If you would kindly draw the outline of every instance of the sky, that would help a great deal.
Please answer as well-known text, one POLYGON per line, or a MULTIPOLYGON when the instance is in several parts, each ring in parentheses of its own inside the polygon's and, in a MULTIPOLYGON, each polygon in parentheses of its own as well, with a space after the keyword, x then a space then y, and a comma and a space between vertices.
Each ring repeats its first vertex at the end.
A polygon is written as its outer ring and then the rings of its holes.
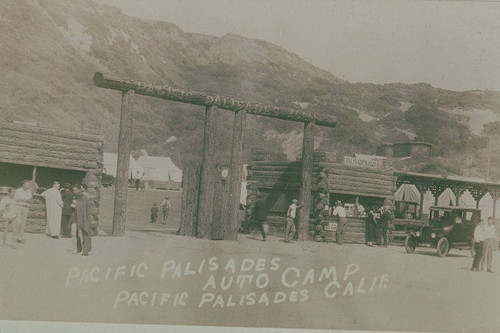
POLYGON ((500 1, 403 1, 376 0, 354 1, 316 0, 96 0, 97 2, 121 8, 127 15, 174 23, 184 31, 219 36, 230 33, 268 41, 296 54, 312 64, 331 72, 336 76, 347 81, 383 84, 399 82, 408 83, 426 82, 436 87, 454 90, 490 89, 500 91, 500 1))

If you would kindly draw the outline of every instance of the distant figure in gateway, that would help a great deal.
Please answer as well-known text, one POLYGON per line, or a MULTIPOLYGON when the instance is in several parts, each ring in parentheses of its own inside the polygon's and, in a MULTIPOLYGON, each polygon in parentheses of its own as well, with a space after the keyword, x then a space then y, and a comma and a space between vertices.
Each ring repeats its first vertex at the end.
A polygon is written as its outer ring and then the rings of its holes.
POLYGON ((158 208, 158 204, 155 202, 150 210, 150 213, 151 223, 157 224, 156 223, 158 216, 159 209, 158 208))
POLYGON ((286 221, 285 242, 289 243, 292 242, 293 238, 295 235, 296 231, 295 222, 297 215, 297 209, 302 207, 302 205, 299 205, 299 201, 297 199, 293 199, 291 204, 288 209, 287 214, 286 221))
POLYGON ((160 205, 162 213, 162 224, 167 224, 169 213, 170 208, 171 206, 169 201, 169 197, 167 195, 160 205))
POLYGON ((141 183, 141 177, 139 171, 136 172, 135 183, 135 187, 136 191, 138 191, 140 187, 141 183))

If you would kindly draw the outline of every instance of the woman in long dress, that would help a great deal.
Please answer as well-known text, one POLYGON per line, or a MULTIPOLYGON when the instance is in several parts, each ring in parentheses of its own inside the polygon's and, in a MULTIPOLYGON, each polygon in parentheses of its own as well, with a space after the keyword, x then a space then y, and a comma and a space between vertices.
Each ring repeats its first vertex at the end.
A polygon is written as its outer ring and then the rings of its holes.
POLYGON ((46 234, 54 238, 58 238, 60 234, 62 211, 63 203, 61 195, 59 190, 60 186, 59 182, 55 181, 52 188, 47 190, 40 195, 45 198, 46 204, 47 221, 46 228, 46 234))

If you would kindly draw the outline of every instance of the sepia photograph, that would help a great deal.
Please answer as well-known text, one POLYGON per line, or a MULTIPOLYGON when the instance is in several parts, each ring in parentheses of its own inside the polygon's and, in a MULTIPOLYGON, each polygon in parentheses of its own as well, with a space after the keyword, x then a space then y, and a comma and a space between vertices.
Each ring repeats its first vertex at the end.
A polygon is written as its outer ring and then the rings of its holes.
POLYGON ((0 0, 0 281, 0 333, 21 332, 447 332, 500 332, 500 242, 500 1, 341 0, 0 0))

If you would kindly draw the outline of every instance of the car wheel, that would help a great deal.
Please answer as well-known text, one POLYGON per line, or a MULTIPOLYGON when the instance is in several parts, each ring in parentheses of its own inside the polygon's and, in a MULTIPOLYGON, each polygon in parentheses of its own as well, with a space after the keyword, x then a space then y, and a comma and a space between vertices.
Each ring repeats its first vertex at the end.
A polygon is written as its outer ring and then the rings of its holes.
POLYGON ((406 237, 405 242, 405 248, 407 253, 412 254, 413 254, 416 248, 416 241, 413 236, 410 235, 406 237))
POLYGON ((437 252, 440 257, 444 257, 448 254, 450 247, 449 240, 446 238, 444 237, 440 239, 437 244, 437 252))

